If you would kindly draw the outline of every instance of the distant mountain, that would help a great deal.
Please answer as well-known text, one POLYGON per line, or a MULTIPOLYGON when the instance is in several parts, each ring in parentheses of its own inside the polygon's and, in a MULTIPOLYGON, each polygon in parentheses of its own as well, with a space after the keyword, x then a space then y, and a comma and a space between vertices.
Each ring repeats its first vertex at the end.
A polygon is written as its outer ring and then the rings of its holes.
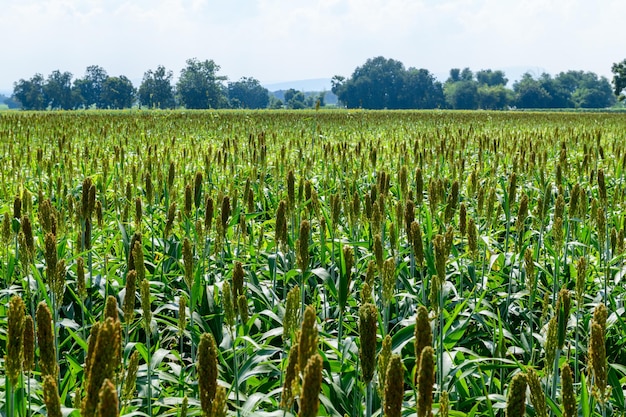
POLYGON ((288 81, 277 83, 264 84, 262 85, 270 91, 287 90, 291 88, 299 91, 308 92, 312 92, 331 91, 331 78, 317 78, 319 79, 298 80, 292 81, 288 81))

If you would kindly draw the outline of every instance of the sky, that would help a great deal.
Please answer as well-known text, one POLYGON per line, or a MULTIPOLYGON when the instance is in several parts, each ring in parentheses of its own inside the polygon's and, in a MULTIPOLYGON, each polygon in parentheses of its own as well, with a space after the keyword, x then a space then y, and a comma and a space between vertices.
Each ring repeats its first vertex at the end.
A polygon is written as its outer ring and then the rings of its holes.
POLYGON ((211 59, 221 67, 219 73, 233 82, 244 76, 253 77, 265 84, 294 80, 348 76, 368 59, 378 56, 399 60, 407 67, 425 68, 440 77, 452 68, 501 69, 516 67, 541 68, 552 74, 568 70, 591 71, 611 79, 611 65, 626 58, 622 20, 626 13, 626 0, 255 0, 0 0, 0 24, 3 39, 0 51, 0 91, 11 91, 15 82, 41 72, 46 78, 53 70, 69 71, 77 78, 84 76, 87 65, 100 65, 112 76, 124 75, 138 84, 146 71, 161 65, 173 71, 176 79, 188 58, 211 59))

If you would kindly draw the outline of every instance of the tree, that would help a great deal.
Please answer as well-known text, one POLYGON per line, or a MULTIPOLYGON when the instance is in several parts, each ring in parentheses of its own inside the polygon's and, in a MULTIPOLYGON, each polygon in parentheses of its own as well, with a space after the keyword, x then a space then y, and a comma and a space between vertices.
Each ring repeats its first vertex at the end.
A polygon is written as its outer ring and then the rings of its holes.
POLYGON ((476 78, 477 82, 481 85, 485 85, 490 87, 497 86, 506 86, 508 80, 505 76, 504 72, 500 70, 493 71, 490 69, 486 70, 481 70, 476 73, 476 78))
POLYGON ((83 107, 88 108, 94 106, 97 108, 105 108, 101 100, 101 94, 104 82, 105 82, 108 76, 106 71, 102 67, 95 65, 87 67, 84 78, 75 80, 74 84, 75 94, 77 102, 77 107, 83 107))
POLYGON ((539 81, 534 79, 531 74, 525 73, 520 80, 513 85, 513 87, 515 94, 515 102, 517 106, 521 108, 546 108, 550 105, 552 98, 539 81))
POLYGON ((54 70, 48 77, 43 87, 44 99, 46 106, 54 110, 59 109, 68 110, 74 108, 74 103, 72 91, 72 74, 69 72, 61 72, 58 70, 54 70))
POLYGON ((18 82, 14 83, 14 90, 12 96, 15 100, 19 102, 24 110, 42 110, 46 108, 46 106, 43 89, 44 87, 44 79, 42 74, 36 74, 29 80, 20 79, 18 82))
POLYGON ((446 101, 451 108, 456 109, 461 109, 466 110, 478 108, 478 85, 476 81, 462 77, 461 76, 461 81, 453 82, 445 82, 444 91, 446 101))
POLYGON ((102 86, 100 97, 100 103, 103 108, 118 109, 128 108, 132 107, 136 92, 132 82, 124 75, 117 77, 107 77, 102 86))
POLYGON ((305 94, 301 91, 296 90, 292 88, 287 90, 286 90, 284 94, 284 98, 285 106, 290 109, 303 109, 310 106, 306 103, 306 99, 305 94))
POLYGON ((269 91, 261 85, 259 81, 253 78, 243 77, 239 81, 228 83, 228 97, 232 107, 237 108, 247 108, 254 109, 267 108, 269 101, 269 91))
POLYGON ((616 100, 609 82, 605 77, 598 77, 598 75, 592 72, 574 71, 567 71, 559 74, 555 77, 555 81, 565 90, 570 94, 569 101, 572 107, 583 108, 603 108, 612 106, 616 100))
POLYGON ((186 61, 187 66, 182 69, 177 85, 177 91, 181 102, 187 109, 203 109, 224 107, 227 101, 222 83, 226 77, 216 75, 220 68, 213 60, 206 60, 201 62, 194 58, 186 61))
POLYGON ((509 104, 513 101, 513 92, 505 87, 504 85, 499 85, 489 86, 485 84, 479 86, 477 91, 478 99, 478 108, 486 110, 499 110, 506 109, 509 104))
POLYGON ((445 99, 442 84, 435 79, 434 75, 425 69, 409 68, 404 76, 405 95, 401 97, 401 108, 424 109, 430 109, 444 107, 445 103, 445 99))
POLYGON ((614 74, 613 81, 614 93, 618 98, 621 102, 625 97, 624 90, 626 90, 626 58, 624 60, 618 63, 614 63, 612 66, 612 73, 614 74))
POLYGON ((163 109, 175 107, 174 90, 172 84, 173 72, 167 70, 162 66, 158 66, 155 71, 149 70, 144 73, 143 79, 138 91, 139 100, 141 105, 151 108, 158 108, 163 109))

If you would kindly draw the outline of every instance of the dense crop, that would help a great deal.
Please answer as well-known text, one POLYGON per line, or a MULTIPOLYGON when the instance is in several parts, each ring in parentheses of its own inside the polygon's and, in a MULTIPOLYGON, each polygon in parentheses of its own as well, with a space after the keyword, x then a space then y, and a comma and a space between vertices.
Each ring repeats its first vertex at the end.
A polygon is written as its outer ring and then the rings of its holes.
POLYGON ((314 112, 245 112, 5 113, 0 116, 0 216, 0 365, 5 377, 0 389, 0 405, 7 415, 79 413, 84 416, 123 415, 391 415, 507 415, 564 416, 619 415, 625 408, 626 362, 624 304, 626 121, 621 115, 599 114, 318 111, 314 112))

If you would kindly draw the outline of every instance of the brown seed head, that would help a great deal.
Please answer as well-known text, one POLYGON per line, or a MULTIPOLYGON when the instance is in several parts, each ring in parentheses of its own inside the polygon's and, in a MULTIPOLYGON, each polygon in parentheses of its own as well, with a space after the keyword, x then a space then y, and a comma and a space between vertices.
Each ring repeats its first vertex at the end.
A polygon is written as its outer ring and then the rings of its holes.
POLYGON ((52 417, 62 417, 61 404, 56 381, 56 378, 49 375, 43 375, 43 390, 44 402, 46 406, 47 416, 52 417))
POLYGON ((401 357, 399 354, 392 354, 390 357, 386 372, 384 390, 384 417, 400 417, 401 415, 402 402, 404 394, 404 370, 401 357))
POLYGON ((367 384, 373 379, 376 363, 376 341, 378 312, 374 304, 369 303, 364 303, 359 310, 359 322, 360 356, 363 379, 367 384))
POLYGON ((567 363, 564 364, 561 370, 561 382, 562 386, 561 393, 561 399, 562 405, 563 417, 577 417, 578 413, 577 412, 576 396, 574 391, 573 376, 571 369, 567 363))
POLYGON ((97 417, 119 417, 119 405, 117 391, 115 386, 109 379, 105 379, 100 389, 98 397, 99 397, 97 417))
POLYGON ((309 359, 318 351, 318 332, 316 322, 316 316, 315 309, 309 305, 305 309, 298 341, 299 348, 298 355, 298 363, 301 370, 305 368, 309 359))
POLYGON ((318 354, 314 354, 307 362, 303 375, 302 391, 300 401, 299 417, 317 417, 317 413, 319 408, 319 394, 321 390, 322 376, 323 362, 321 356, 318 354))
POLYGON ((417 310, 415 331, 414 332, 415 339, 414 344, 416 363, 418 366, 416 370, 416 374, 419 374, 419 359, 424 348, 432 345, 432 331, 428 311, 425 306, 421 305, 417 310))
POLYGON ((225 233, 227 229, 229 219, 231 215, 231 209, 230 200, 229 196, 225 196, 222 200, 221 209, 221 217, 222 233, 225 233))
POLYGON ((298 325, 301 299, 300 298, 300 286, 295 286, 288 292, 283 321, 283 341, 286 341, 287 339, 292 337, 296 330, 298 325))
POLYGON ((123 311, 125 323, 129 326, 132 322, 134 317, 134 313, 136 298, 136 285, 137 275, 136 270, 132 270, 128 272, 126 277, 125 290, 125 294, 123 304, 123 311))
POLYGON ((297 262, 299 267, 302 273, 308 270, 309 264, 309 244, 310 224, 306 219, 301 222, 300 228, 299 239, 298 237, 299 245, 298 243, 297 262))
POLYGON ((26 315, 24 319, 23 344, 23 371, 29 372, 34 370, 35 339, 35 335, 34 324, 33 319, 31 315, 26 315))
POLYGON ((37 330, 37 339, 39 350, 39 365, 42 375, 50 375, 56 379, 58 372, 58 368, 56 358, 53 325, 53 319, 50 310, 45 302, 40 302, 38 306, 36 314, 37 330))
POLYGON ((435 353, 431 346, 426 346, 421 353, 419 363, 418 386, 418 402, 417 406, 418 412, 418 417, 430 417, 431 415, 433 398, 433 386, 435 381, 434 362, 435 353))
POLYGON ((193 285, 193 273, 194 267, 193 252, 191 240, 186 236, 183 241, 183 245, 182 252, 184 268, 184 280, 190 292, 193 285))
POLYGON ((212 334, 208 333, 204 333, 201 337, 198 349, 198 356, 197 371, 199 392, 201 407, 204 413, 209 413, 212 407, 212 403, 215 397, 217 386, 217 377, 218 373, 217 364, 217 348, 212 334))

